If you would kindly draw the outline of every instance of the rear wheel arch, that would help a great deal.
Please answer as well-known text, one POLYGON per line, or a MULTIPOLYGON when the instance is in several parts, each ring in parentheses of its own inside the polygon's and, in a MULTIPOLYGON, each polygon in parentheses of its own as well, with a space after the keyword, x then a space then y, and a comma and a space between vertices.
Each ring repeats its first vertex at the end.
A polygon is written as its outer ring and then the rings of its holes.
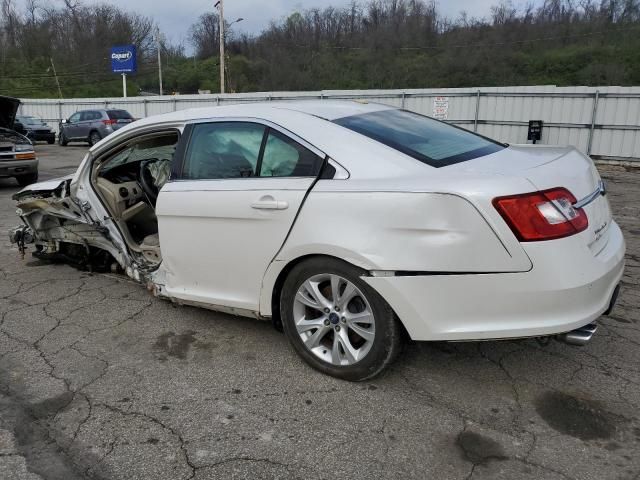
MULTIPOLYGON (((291 343, 294 350, 313 368, 341 379, 352 381, 362 381, 376 376, 395 359, 402 349, 405 337, 405 329, 392 308, 380 294, 361 278, 369 273, 364 269, 342 259, 326 255, 308 255, 288 264, 287 273, 279 276, 280 284, 277 297, 281 307, 273 312, 282 310, 282 322, 285 334, 291 343), (320 315, 328 315, 330 308, 319 308, 318 303, 312 304, 297 300, 300 294, 299 285, 306 280, 323 282, 322 293, 316 293, 331 302, 337 312, 343 315, 341 322, 331 318, 332 326, 326 318, 322 327, 311 326, 315 331, 311 338, 324 343, 311 347, 307 344, 308 338, 302 339, 297 321, 302 313, 305 319, 310 312, 300 312, 298 307, 302 304, 304 309, 310 308, 320 315), (359 298, 351 302, 352 296, 341 305, 340 294, 334 289, 342 283, 345 288, 351 288, 354 296, 359 298), (355 325, 351 316, 366 312, 361 324, 355 325)), ((317 322, 317 316, 311 315, 311 322, 317 322)), ((301 331, 308 333, 308 326, 301 331)))
MULTIPOLYGON (((290 260, 286 265, 279 273, 274 283, 271 293, 271 320, 275 329, 282 332, 283 328, 280 316, 280 297, 284 283, 290 272, 299 264, 306 261, 317 258, 323 258, 341 262, 361 272, 363 276, 367 275, 369 270, 361 265, 359 265, 336 256, 324 254, 307 254, 290 260)), ((402 320, 395 314, 402 326, 403 332, 407 333, 402 320)), ((405 335, 408 339, 408 334, 405 335)))
POLYGON ((323 258, 335 260, 343 262, 354 268, 362 270, 364 275, 367 271, 367 270, 363 268, 338 257, 322 254, 308 254, 290 260, 279 273, 274 283, 271 294, 271 303, 272 323, 275 329, 281 332, 283 331, 282 322, 280 316, 280 297, 283 285, 287 277, 293 268, 299 264, 308 260, 318 258, 323 258))

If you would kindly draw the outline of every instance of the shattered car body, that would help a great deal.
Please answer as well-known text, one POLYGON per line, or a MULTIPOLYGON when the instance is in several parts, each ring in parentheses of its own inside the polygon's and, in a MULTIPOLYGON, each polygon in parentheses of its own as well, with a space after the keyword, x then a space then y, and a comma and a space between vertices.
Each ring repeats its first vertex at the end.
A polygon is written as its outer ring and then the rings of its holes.
POLYGON ((110 253, 113 258, 123 262, 123 258, 112 239, 108 227, 103 226, 97 219, 92 218, 87 214, 88 206, 70 195, 72 175, 32 185, 30 189, 21 192, 12 197, 19 202, 17 213, 25 222, 26 226, 17 227, 10 232, 10 240, 22 247, 31 240, 37 245, 33 256, 47 259, 65 258, 77 266, 98 266, 92 263, 91 255, 98 249, 110 253))
MULTIPOLYGON (((126 234, 113 216, 113 211, 105 207, 105 198, 101 197, 96 172, 100 166, 94 163, 96 155, 92 149, 85 157, 75 174, 31 185, 13 196, 18 206, 17 214, 24 220, 25 226, 14 229, 10 234, 11 242, 20 244, 28 229, 27 238, 33 238, 36 250, 34 256, 45 259, 61 259, 84 268, 115 271, 121 269, 138 282, 151 282, 150 274, 160 264, 160 257, 155 254, 157 248, 153 248, 153 255, 146 259, 142 250, 126 243, 126 234)), ((168 178, 168 162, 156 162, 151 175, 164 183, 168 178)), ((133 186, 137 200, 144 198, 145 202, 136 202, 134 206, 138 210, 145 205, 151 207, 151 203, 140 187, 133 186)), ((122 196, 123 190, 119 186, 117 195, 122 196)), ((179 128, 171 134, 177 137, 179 128)), ((157 188, 163 186, 159 182, 157 188)))
POLYGON ((451 341, 553 336, 575 344, 585 344, 595 332, 595 320, 613 307, 624 266, 625 241, 610 211, 604 187, 591 159, 571 147, 509 146, 416 114, 385 106, 349 102, 305 102, 238 105, 181 111, 142 120, 123 128, 91 148, 74 175, 29 186, 14 196, 23 225, 11 231, 11 240, 22 248, 33 241, 36 256, 61 260, 100 270, 121 270, 163 299, 241 315, 269 319, 282 326, 297 352, 314 368, 347 380, 364 380, 382 371, 398 351, 402 329, 414 340, 451 341))

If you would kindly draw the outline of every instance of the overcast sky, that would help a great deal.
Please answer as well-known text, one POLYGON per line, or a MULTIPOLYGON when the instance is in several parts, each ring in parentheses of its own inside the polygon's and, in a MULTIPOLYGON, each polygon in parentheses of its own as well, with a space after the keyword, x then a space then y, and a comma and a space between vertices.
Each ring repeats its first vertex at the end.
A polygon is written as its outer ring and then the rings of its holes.
MULTIPOLYGON (((111 0, 107 2, 116 5, 124 9, 138 12, 154 19, 160 26, 163 32, 172 43, 183 42, 189 50, 187 41, 189 28, 201 14, 213 10, 213 6, 216 0, 184 0, 172 1, 150 0, 111 0)), ((341 7, 350 4, 349 0, 224 0, 225 17, 229 22, 241 17, 245 19, 233 28, 235 32, 258 33, 267 26, 270 20, 282 18, 295 11, 313 8, 323 8, 329 6, 341 7)), ((497 4, 501 0, 437 0, 437 4, 441 13, 449 17, 457 17, 460 12, 464 10, 471 16, 480 17, 486 16, 489 12, 490 6, 497 4)), ((514 5, 521 5, 525 0, 514 0, 514 5)), ((94 3, 89 0, 83 0, 85 4, 94 3)))
MULTIPOLYGON (((311 8, 322 8, 330 6, 344 6, 350 4, 349 0, 224 0, 225 20, 232 21, 240 17, 245 20, 231 28, 238 32, 258 33, 267 26, 270 21, 279 19, 288 15, 293 12, 311 8)), ((135 4, 135 10, 155 18, 167 36, 173 41, 186 40, 189 27, 200 14, 213 10, 214 0, 181 0, 177 2, 160 2, 156 0, 136 0, 135 3, 128 0, 111 0, 111 3, 130 9, 135 4)), ((456 17, 461 10, 465 10, 472 16, 485 16, 489 11, 489 7, 500 0, 438 0, 440 12, 448 16, 456 17)))

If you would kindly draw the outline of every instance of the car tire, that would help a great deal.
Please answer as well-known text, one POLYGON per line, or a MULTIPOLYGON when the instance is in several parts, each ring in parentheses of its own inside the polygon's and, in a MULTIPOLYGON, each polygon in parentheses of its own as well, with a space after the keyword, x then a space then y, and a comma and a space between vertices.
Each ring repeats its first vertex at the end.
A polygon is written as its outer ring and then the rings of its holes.
POLYGON ((301 262, 290 271, 285 280, 280 294, 280 313, 285 333, 297 353, 312 367, 326 374, 349 381, 362 381, 373 378, 384 370, 397 356, 401 348, 402 328, 393 310, 381 296, 360 278, 365 272, 339 260, 327 257, 316 257, 301 262), (325 308, 315 308, 321 304, 325 308))
POLYGON ((21 187, 24 187, 32 184, 37 182, 38 180, 38 172, 24 175, 17 176, 16 179, 18 183, 21 187))
POLYGON ((95 131, 90 132, 88 142, 90 146, 92 146, 98 143, 102 138, 99 132, 94 130, 95 131))
POLYGON ((55 143, 55 140, 54 139, 51 139, 47 140, 47 142, 50 146, 51 145, 55 143))
POLYGON ((58 142, 60 146, 66 146, 68 145, 68 141, 63 131, 62 130, 59 134, 58 138, 58 142))

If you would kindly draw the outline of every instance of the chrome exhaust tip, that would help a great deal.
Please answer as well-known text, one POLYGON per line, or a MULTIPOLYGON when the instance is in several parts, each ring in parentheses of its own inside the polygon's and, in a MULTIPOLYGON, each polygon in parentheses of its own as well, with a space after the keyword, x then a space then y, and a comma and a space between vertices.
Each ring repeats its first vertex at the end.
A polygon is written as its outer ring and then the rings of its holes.
POLYGON ((568 344, 572 345, 583 346, 587 344, 591 339, 594 334, 597 330, 597 325, 595 322, 586 325, 577 329, 571 331, 557 336, 558 340, 560 340, 568 344))

